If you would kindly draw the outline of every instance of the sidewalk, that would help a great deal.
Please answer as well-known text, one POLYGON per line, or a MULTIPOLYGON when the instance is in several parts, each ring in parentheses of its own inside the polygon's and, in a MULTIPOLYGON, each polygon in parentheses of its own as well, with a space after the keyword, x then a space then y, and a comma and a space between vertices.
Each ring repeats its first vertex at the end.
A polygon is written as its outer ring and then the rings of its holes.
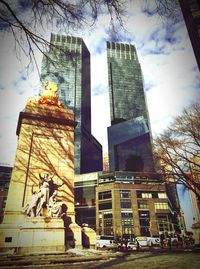
POLYGON ((0 253, 0 268, 5 268, 10 266, 14 266, 18 267, 34 265, 37 266, 41 265, 60 264, 64 263, 71 264, 83 262, 89 262, 94 261, 107 260, 119 258, 125 255, 125 253, 115 252, 115 253, 108 251, 98 251, 89 249, 87 250, 72 249, 62 253, 47 253, 43 254, 39 253, 25 254, 24 255, 14 254, 0 253))
POLYGON ((24 266, 33 266, 36 268, 40 266, 49 266, 65 264, 69 264, 74 265, 80 263, 108 261, 124 258, 130 255, 141 255, 147 253, 154 255, 168 254, 173 256, 177 254, 189 252, 195 252, 199 250, 194 251, 190 249, 166 249, 168 248, 162 249, 159 248, 155 249, 150 250, 144 249, 138 251, 114 252, 107 250, 100 250, 86 249, 82 250, 76 249, 71 249, 65 252, 55 253, 47 253, 43 254, 39 253, 26 254, 22 255, 16 254, 0 253, 0 269, 6 268, 10 268, 10 266, 14 266, 17 268, 21 268, 24 266))

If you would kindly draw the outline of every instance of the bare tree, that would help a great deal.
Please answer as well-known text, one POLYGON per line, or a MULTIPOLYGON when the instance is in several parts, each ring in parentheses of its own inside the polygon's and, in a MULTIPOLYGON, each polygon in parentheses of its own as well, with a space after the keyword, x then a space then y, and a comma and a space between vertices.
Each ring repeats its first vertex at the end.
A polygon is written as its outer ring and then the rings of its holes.
POLYGON ((200 198, 200 104, 196 103, 191 105, 183 111, 182 115, 176 117, 173 123, 160 135, 155 139, 154 144, 154 149, 155 159, 160 163, 166 178, 168 180, 171 178, 175 179, 175 182, 184 184, 187 188, 193 191, 196 195, 199 200, 200 198))
MULTIPOLYGON (((54 1, 50 0, 0 0, 0 31, 10 31, 14 37, 16 50, 20 60, 21 55, 19 51, 23 51, 29 60, 29 64, 35 63, 37 67, 36 54, 37 50, 47 57, 46 53, 47 47, 51 44, 45 36, 47 28, 51 31, 58 29, 64 33, 68 33, 70 29, 76 30, 86 26, 90 27, 95 25, 96 22, 101 14, 109 14, 110 18, 110 26, 112 31, 118 30, 120 25, 123 29, 123 20, 126 10, 126 6, 129 2, 129 0, 81 0, 77 1, 55 0, 54 1)), ((145 7, 148 8, 150 4, 154 3, 154 9, 153 14, 158 14, 164 18, 177 18, 177 12, 180 11, 178 1, 170 0, 156 0, 152 1, 146 0, 142 0, 146 3, 145 7)))
POLYGON ((180 20, 181 19, 182 19, 180 6, 179 3, 179 2, 183 0, 153 0, 155 1, 148 0, 144 0, 145 4, 144 5, 144 9, 149 15, 153 15, 158 14, 164 21, 169 20, 175 22, 180 20))
POLYGON ((14 38, 16 51, 17 53, 21 49, 29 59, 29 64, 35 63, 37 66, 36 56, 35 52, 38 51, 48 57, 45 52, 50 43, 45 36, 46 29, 54 30, 55 28, 68 34, 70 28, 75 30, 87 26, 93 26, 101 13, 106 12, 110 15, 110 26, 114 29, 116 24, 123 26, 122 18, 124 1, 122 0, 81 0, 77 1, 55 0, 18 0, 14 1, 10 0, 0 0, 0 31, 7 31, 11 32, 14 38))

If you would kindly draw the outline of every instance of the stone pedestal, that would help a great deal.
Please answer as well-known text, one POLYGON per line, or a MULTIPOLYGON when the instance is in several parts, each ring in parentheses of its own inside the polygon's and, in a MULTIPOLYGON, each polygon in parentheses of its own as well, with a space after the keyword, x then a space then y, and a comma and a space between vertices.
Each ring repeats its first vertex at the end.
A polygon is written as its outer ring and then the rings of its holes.
POLYGON ((0 229, 1 240, 4 238, 4 242, 1 241, 1 251, 5 251, 9 249, 15 249, 15 252, 20 254, 24 253, 43 252, 65 252, 65 243, 64 239, 65 237, 65 233, 63 225, 63 219, 53 219, 45 220, 41 217, 37 217, 35 218, 26 218, 21 225, 9 224, 3 224, 0 229))
POLYGON ((87 248, 91 248, 95 249, 96 247, 96 232, 92 229, 88 227, 83 227, 82 230, 82 241, 83 247, 87 248))
POLYGON ((81 245, 81 231, 75 223, 74 196, 74 129, 76 125, 73 114, 70 110, 48 105, 39 105, 36 101, 31 100, 20 114, 17 130, 17 135, 19 136, 15 162, 11 178, 3 222, 0 228, 0 250, 15 248, 18 252, 47 251, 63 251, 67 243, 66 238, 67 224, 63 221, 66 216, 71 226, 76 226, 74 233, 75 238, 74 241, 81 245), (30 206, 33 197, 33 193, 41 193, 41 187, 44 181, 47 182, 48 190, 45 204, 47 208, 43 208, 38 216, 34 216, 36 209, 28 216, 24 214, 23 209, 29 204, 30 206), (56 198, 62 207, 62 217, 53 217, 48 211, 48 201, 54 192, 56 192, 56 198))

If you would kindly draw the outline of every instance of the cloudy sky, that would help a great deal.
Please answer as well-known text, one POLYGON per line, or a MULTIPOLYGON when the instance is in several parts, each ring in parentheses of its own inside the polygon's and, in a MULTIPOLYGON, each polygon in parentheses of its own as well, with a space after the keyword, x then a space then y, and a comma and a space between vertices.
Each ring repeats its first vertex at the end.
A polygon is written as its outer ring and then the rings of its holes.
MULTIPOLYGON (((159 16, 149 16, 150 10, 146 10, 139 0, 131 1, 124 20, 126 31, 120 30, 117 34, 119 42, 130 43, 136 46, 137 51, 143 74, 144 81, 144 85, 149 112, 153 136, 162 132, 165 127, 170 124, 174 116, 181 113, 182 109, 192 102, 200 99, 199 91, 200 83, 200 77, 191 45, 185 25, 181 18, 177 19, 177 23, 171 22, 164 22, 159 16)), ((19 113, 24 107, 29 97, 33 96, 37 97, 41 86, 36 68, 27 76, 25 69, 28 61, 24 55, 16 55, 14 48, 14 42, 12 36, 6 32, 0 32, 0 122, 1 126, 0 131, 0 163, 7 163, 13 166, 17 142, 17 138, 15 132, 19 113)), ((82 37, 84 40, 91 54, 91 77, 92 99, 92 131, 94 135, 103 146, 104 152, 107 151, 107 128, 110 124, 110 118, 108 94, 108 83, 106 49, 106 40, 112 40, 113 36, 108 30, 109 22, 109 17, 105 15, 99 17, 98 21, 95 27, 81 31, 71 32, 72 35, 82 37)), ((37 57, 39 68, 40 69, 42 55, 38 54, 37 57)), ((47 38, 50 38, 50 31, 46 31, 47 38)))
MULTIPOLYGON (((163 131, 173 119, 176 115, 180 114, 183 109, 193 101, 200 101, 200 76, 186 28, 182 19, 175 22, 164 22, 156 15, 150 16, 152 9, 148 10, 144 8, 143 1, 135 0, 128 6, 125 21, 125 27, 126 31, 118 30, 117 37, 119 42, 130 43, 136 46, 137 51, 143 74, 144 84, 152 131, 154 137, 163 131)), ((42 86, 40 82, 38 73, 36 69, 30 71, 28 77, 25 68, 28 62, 27 58, 22 55, 16 55, 14 48, 14 42, 11 35, 7 33, 0 32, 0 131, 0 163, 13 166, 17 144, 16 130, 19 112, 23 110, 29 97, 38 97, 39 90, 42 86)), ((108 83, 106 49, 106 41, 113 39, 114 35, 109 30, 109 18, 106 14, 100 16, 95 27, 70 33, 71 35, 78 36, 83 38, 91 54, 92 118, 92 130, 93 134, 102 145, 105 153, 107 150, 107 128, 110 124, 110 117, 108 93, 108 83)), ((37 59, 40 70, 42 56, 38 53, 37 59)), ((45 28, 45 34, 48 39, 50 38, 50 31, 45 28)), ((191 215, 187 224, 190 228, 192 215, 191 215)))
MULTIPOLYGON (((131 1, 126 15, 125 22, 125 31, 120 30, 117 35, 118 41, 121 42, 135 44, 143 73, 144 83, 153 136, 160 133, 172 120, 174 116, 181 113, 182 109, 192 102, 200 99, 199 89, 200 87, 200 78, 193 52, 184 22, 181 20, 176 23, 164 22, 157 16, 150 16, 150 10, 146 10, 139 0, 131 1)), ((0 126, 0 163, 13 165, 17 143, 16 129, 19 112, 22 111, 29 97, 33 96, 37 97, 39 90, 42 86, 39 81, 39 76, 37 70, 33 68, 28 77, 25 68, 28 60, 23 56, 16 56, 14 49, 14 43, 11 35, 0 32, 0 126)), ((81 31, 71 32, 72 35, 82 37, 84 40, 91 54, 91 75, 92 97, 92 133, 103 146, 104 151, 107 151, 107 128, 110 124, 110 118, 108 94, 108 83, 106 49, 106 40, 112 40, 113 36, 108 30, 109 18, 105 14, 100 16, 95 27, 81 31)), ((41 55, 39 53, 37 58, 40 69, 41 59, 41 55)), ((50 31, 46 31, 46 35, 50 38, 50 31)))

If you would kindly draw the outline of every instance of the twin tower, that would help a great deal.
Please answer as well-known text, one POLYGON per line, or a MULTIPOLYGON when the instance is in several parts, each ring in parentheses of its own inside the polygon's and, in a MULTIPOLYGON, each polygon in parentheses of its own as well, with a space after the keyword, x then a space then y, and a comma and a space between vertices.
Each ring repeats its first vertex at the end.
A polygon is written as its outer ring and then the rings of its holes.
MULTIPOLYGON (((150 126, 144 91, 142 74, 135 47, 129 44, 107 42, 107 51, 108 73, 110 103, 111 125, 108 129, 108 142, 110 171, 141 171, 150 172, 154 171, 151 142, 150 126)), ((78 123, 75 130, 75 154, 74 158, 75 166, 75 173, 79 174, 98 171, 102 171, 102 148, 98 141, 91 135, 91 105, 90 60, 90 54, 82 38, 51 34, 51 46, 48 53, 48 57, 43 57, 41 76, 42 82, 47 80, 51 83, 55 83, 59 85, 59 100, 63 103, 66 108, 73 109, 75 120, 78 123)), ((97 73, 101 74, 101 65, 97 73)))
MULTIPOLYGON (((20 114, 17 128, 18 144, 14 167, 12 173, 8 195, 3 222, 0 228, 0 251, 12 248, 20 252, 35 251, 63 251, 68 244, 72 245, 81 246, 83 238, 87 238, 90 245, 95 245, 96 239, 96 234, 91 228, 83 228, 76 224, 75 220, 74 197, 74 173, 79 174, 102 170, 102 148, 98 141, 91 135, 91 99, 90 76, 90 53, 81 38, 51 34, 51 45, 47 57, 43 58, 41 79, 44 85, 38 100, 30 99, 25 108, 20 114)), ((152 154, 150 129, 140 66, 134 46, 130 45, 107 42, 108 68, 111 120, 111 125, 108 129, 108 138, 110 170, 146 172, 152 172, 154 167, 152 154)), ((98 72, 101 73, 101 66, 98 72)))

